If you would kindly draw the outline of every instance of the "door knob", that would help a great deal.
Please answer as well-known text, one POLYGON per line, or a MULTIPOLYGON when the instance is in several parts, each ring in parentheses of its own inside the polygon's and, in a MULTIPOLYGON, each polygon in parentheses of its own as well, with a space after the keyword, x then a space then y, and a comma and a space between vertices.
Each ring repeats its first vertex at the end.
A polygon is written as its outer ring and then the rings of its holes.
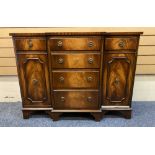
POLYGON ((65 61, 64 60, 63 58, 59 58, 58 63, 61 64, 65 61))
POLYGON ((93 41, 89 41, 88 43, 88 47, 93 47, 94 45, 93 41))
POLYGON ((33 47, 33 43, 31 39, 29 39, 27 43, 28 43, 28 47, 31 48, 33 47))
POLYGON ((87 101, 90 102, 92 102, 92 97, 90 95, 88 98, 87 96, 87 101))
POLYGON ((121 40, 119 43, 119 47, 124 48, 126 44, 124 40, 121 40))
POLYGON ((57 44, 58 47, 62 47, 63 46, 63 42, 62 41, 58 41, 57 44))
POLYGON ((64 82, 64 77, 60 77, 59 80, 60 82, 64 82))
POLYGON ((92 78, 91 76, 87 78, 88 83, 89 82, 92 82, 93 80, 93 76, 92 78))
POLYGON ((61 98, 61 102, 64 102, 65 101, 65 97, 63 95, 61 98))
POLYGON ((89 65, 90 64, 94 63, 93 62, 93 58, 88 58, 89 65))

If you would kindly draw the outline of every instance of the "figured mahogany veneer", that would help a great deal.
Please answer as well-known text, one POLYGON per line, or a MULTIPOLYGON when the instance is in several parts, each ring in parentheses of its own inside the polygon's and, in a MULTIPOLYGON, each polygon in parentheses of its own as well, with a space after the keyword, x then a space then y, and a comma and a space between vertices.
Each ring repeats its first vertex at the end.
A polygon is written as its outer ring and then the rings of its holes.
POLYGON ((31 113, 38 110, 42 110, 49 114, 51 118, 55 121, 65 112, 89 112, 98 122, 103 116, 103 115, 110 111, 117 111, 126 118, 131 118, 131 105, 133 88, 136 65, 139 39, 141 32, 115 32, 111 33, 101 32, 65 32, 63 33, 16 33, 10 34, 13 38, 15 52, 16 56, 18 73, 23 106, 23 117, 28 119, 31 113))
POLYGON ((65 37, 66 38, 58 37, 50 38, 49 41, 49 46, 50 50, 54 51, 67 50, 90 50, 88 51, 95 50, 100 50, 101 46, 101 37, 95 37, 91 36, 93 37, 69 37, 71 38, 65 37))

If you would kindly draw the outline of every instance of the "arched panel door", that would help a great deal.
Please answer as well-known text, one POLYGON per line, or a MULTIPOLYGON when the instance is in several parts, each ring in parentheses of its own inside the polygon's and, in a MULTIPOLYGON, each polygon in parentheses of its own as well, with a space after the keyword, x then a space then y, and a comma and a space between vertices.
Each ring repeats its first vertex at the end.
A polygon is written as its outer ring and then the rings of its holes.
POLYGON ((104 62, 103 87, 103 105, 107 105, 110 106, 112 105, 125 106, 129 105, 129 103, 132 91, 133 87, 132 89, 133 76, 135 69, 135 54, 105 54, 104 58, 104 62))
POLYGON ((20 54, 22 55, 18 55, 18 61, 20 69, 19 70, 19 76, 20 84, 24 106, 37 107, 45 107, 50 106, 50 90, 49 85, 50 87, 49 81, 48 68, 47 59, 47 55, 28 55, 20 54))

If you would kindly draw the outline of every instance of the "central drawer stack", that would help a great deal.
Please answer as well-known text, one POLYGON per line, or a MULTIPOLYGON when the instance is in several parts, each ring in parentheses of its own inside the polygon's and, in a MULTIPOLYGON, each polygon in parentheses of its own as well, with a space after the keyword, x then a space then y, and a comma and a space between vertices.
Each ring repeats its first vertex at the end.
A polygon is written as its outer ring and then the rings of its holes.
POLYGON ((100 94, 101 90, 100 86, 101 76, 100 72, 101 66, 101 37, 99 36, 58 36, 49 38, 48 43, 49 52, 50 56, 51 82, 51 88, 52 90, 51 95, 53 99, 53 103, 52 104, 53 110, 81 110, 85 111, 94 110, 100 110, 100 94))

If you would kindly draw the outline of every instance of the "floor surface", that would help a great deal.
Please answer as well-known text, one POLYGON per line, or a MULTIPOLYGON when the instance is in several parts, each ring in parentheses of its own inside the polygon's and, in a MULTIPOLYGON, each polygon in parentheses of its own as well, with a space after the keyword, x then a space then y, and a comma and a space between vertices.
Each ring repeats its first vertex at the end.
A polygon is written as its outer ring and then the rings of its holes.
POLYGON ((133 102, 133 112, 132 119, 125 119, 118 116, 114 116, 108 115, 103 118, 100 122, 95 122, 91 116, 86 114, 80 115, 74 114, 70 114, 66 116, 62 116, 59 121, 53 122, 48 115, 44 114, 44 113, 39 115, 37 114, 33 115, 28 119, 24 120, 22 117, 22 113, 21 109, 22 107, 21 102, 9 103, 1 102, 0 105, 0 126, 3 127, 154 127, 155 125, 155 102, 133 102))

